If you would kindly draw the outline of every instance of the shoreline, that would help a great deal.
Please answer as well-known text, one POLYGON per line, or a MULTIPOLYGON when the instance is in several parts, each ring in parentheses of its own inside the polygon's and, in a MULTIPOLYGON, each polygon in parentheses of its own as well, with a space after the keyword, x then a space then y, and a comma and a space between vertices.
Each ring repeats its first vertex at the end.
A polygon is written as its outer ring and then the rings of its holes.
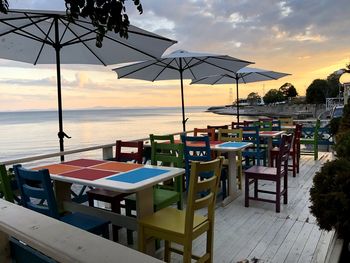
MULTIPOLYGON (((326 110, 325 105, 318 105, 316 110, 316 106, 312 104, 279 104, 277 105, 251 106, 246 106, 240 107, 240 116, 255 116, 278 117, 291 117, 299 119, 315 118, 323 114, 326 110)), ((211 107, 206 110, 219 115, 232 115, 237 116, 236 106, 224 106, 222 107, 211 107)))

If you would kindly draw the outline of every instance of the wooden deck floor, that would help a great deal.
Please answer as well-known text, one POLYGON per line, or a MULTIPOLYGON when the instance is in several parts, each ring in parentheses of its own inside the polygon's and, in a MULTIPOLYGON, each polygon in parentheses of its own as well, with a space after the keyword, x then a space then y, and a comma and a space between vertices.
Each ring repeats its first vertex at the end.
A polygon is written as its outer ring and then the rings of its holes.
MULTIPOLYGON (((251 262, 298 262, 302 263, 313 262, 324 262, 329 244, 333 234, 332 232, 321 231, 317 225, 315 217, 309 213, 309 191, 312 184, 312 179, 316 171, 318 171, 324 162, 332 158, 331 153, 321 153, 318 161, 314 161, 312 156, 302 156, 300 174, 295 178, 289 176, 289 199, 287 205, 281 205, 281 213, 275 213, 275 205, 269 203, 254 201, 250 201, 250 208, 244 207, 244 196, 243 194, 233 202, 226 207, 217 206, 215 217, 214 262, 238 262, 247 259, 251 262)), ((194 252, 200 254, 205 247, 205 235, 194 242, 194 252)), ((181 258, 176 255, 173 258, 175 262, 181 262, 181 258)), ((264 186, 269 187, 268 183, 264 186)))
MULTIPOLYGON (((302 263, 315 262, 324 262, 325 260, 328 248, 334 234, 333 232, 321 231, 316 223, 316 219, 310 213, 309 208, 310 204, 309 199, 309 192, 315 172, 319 170, 323 163, 332 158, 332 153, 320 153, 319 160, 314 161, 312 156, 302 156, 301 161, 300 173, 294 179, 290 173, 288 185, 289 199, 287 205, 281 205, 281 213, 275 213, 275 205, 269 203, 254 201, 250 201, 250 208, 244 207, 244 193, 226 207, 222 207, 218 204, 215 215, 214 252, 214 262, 257 262, 261 263, 270 262, 282 263, 283 262, 298 262, 302 263)), ((194 254, 200 254, 204 251, 206 239, 204 235, 195 240, 193 250, 194 254)), ((172 262, 182 262, 182 258, 172 252, 172 262)), ((264 186, 268 188, 274 185, 267 182, 264 186)))

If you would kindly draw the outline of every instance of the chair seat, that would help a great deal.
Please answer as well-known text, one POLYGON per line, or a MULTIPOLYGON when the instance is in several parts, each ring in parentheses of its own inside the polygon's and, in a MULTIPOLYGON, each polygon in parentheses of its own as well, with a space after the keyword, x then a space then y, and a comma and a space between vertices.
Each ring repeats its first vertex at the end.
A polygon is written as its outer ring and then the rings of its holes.
MULTIPOLYGON (((158 188, 154 188, 153 193, 154 210, 158 210, 162 208, 173 204, 176 203, 179 197, 179 193, 169 190, 158 188)), ((130 195, 129 195, 124 198, 127 203, 126 207, 127 206, 131 205, 132 202, 132 210, 136 210, 136 194, 132 194, 130 195)))
POLYGON ((117 198, 118 197, 122 198, 122 195, 124 194, 115 191, 99 188, 95 188, 85 192, 89 195, 91 195, 95 197, 105 197, 111 199, 117 198))
POLYGON ((253 166, 244 171, 246 172, 245 173, 255 174, 272 175, 270 176, 276 175, 277 171, 277 168, 273 167, 259 166, 253 166))
MULTIPOLYGON (((171 207, 167 207, 158 211, 151 215, 140 220, 139 223, 155 229, 164 230, 162 231, 166 230, 173 233, 176 235, 184 235, 185 229, 185 222, 186 210, 180 210, 171 207)), ((195 229, 204 223, 207 219, 200 215, 194 214, 193 222, 194 222, 193 228, 195 229)))
POLYGON ((78 212, 74 212, 76 213, 69 214, 65 216, 59 218, 59 220, 66 223, 79 228, 93 233, 97 230, 98 230, 107 226, 108 228, 109 221, 92 216, 85 214, 80 213, 78 212))

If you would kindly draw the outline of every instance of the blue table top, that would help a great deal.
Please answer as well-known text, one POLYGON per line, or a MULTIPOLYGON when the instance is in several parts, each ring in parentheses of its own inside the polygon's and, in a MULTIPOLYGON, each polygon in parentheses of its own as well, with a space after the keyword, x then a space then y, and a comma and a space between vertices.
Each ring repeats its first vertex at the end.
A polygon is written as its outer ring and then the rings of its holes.
POLYGON ((245 147, 250 143, 242 142, 224 142, 226 143, 218 144, 217 147, 231 147, 236 148, 245 147))
POLYGON ((169 172, 168 170, 152 168, 148 168, 144 167, 143 168, 137 169, 110 177, 105 179, 108 180, 116 181, 134 184, 147 179, 169 172))

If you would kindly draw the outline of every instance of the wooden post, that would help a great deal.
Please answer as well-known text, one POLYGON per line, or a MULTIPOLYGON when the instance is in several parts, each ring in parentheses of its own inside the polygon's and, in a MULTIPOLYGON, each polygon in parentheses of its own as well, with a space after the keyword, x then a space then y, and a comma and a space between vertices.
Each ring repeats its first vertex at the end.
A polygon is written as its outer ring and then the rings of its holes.
POLYGON ((107 160, 108 159, 113 158, 113 147, 104 147, 103 149, 102 147, 103 153, 103 160, 107 160))
POLYGON ((10 251, 9 242, 9 238, 7 234, 3 232, 0 232, 0 262, 5 263, 9 263, 11 262, 10 251))

